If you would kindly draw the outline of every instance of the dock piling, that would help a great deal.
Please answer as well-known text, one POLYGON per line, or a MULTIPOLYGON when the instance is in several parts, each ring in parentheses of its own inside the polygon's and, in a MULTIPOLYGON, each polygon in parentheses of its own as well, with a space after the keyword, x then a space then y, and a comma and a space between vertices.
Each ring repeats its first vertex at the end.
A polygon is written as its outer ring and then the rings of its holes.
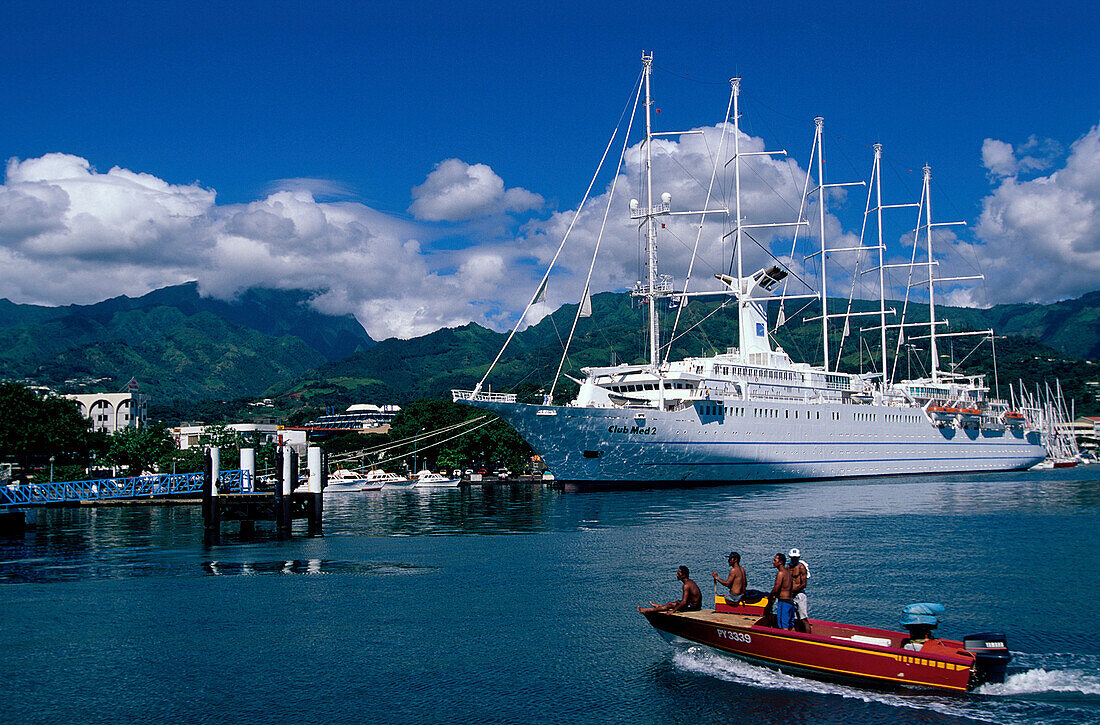
POLYGON ((283 504, 284 481, 287 475, 285 464, 287 457, 284 446, 280 444, 276 451, 275 464, 276 478, 274 496, 274 515, 277 540, 284 540, 285 514, 283 504))
POLYGON ((306 518, 309 536, 321 536, 322 492, 327 479, 323 468, 325 461, 323 452, 315 447, 308 449, 309 478, 305 490, 295 491, 299 467, 298 454, 291 446, 281 445, 277 450, 274 462, 277 480, 274 491, 260 490, 254 485, 256 463, 253 449, 241 449, 241 469, 228 472, 219 486, 220 451, 213 447, 206 451, 202 481, 202 510, 204 521, 204 542, 209 545, 219 544, 221 540, 221 523, 227 521, 240 522, 240 538, 246 541, 254 538, 256 521, 272 521, 275 525, 275 534, 278 541, 292 537, 293 519, 306 518), (236 483, 239 472, 240 491, 236 483))
POLYGON ((282 503, 283 515, 284 537, 289 538, 292 534, 292 495, 298 481, 298 455, 296 450, 291 447, 287 447, 284 457, 283 499, 282 503))
POLYGON ((216 482, 218 463, 218 448, 211 448, 204 453, 204 464, 202 494, 202 504, 204 523, 204 545, 214 545, 220 543, 220 508, 218 500, 218 488, 216 482))
POLYGON ((309 536, 322 536, 322 510, 323 504, 322 481, 324 468, 321 447, 312 446, 307 449, 308 467, 309 471, 307 509, 307 532, 309 536))
POLYGON ((240 468, 242 472, 241 489, 241 493, 255 491, 256 475, 255 449, 249 447, 240 449, 240 468))

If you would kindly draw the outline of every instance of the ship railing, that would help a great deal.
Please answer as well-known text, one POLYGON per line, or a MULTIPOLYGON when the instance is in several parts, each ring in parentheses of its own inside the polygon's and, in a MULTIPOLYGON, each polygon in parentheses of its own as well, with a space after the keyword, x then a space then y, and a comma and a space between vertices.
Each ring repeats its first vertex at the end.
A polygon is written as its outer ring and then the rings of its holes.
POLYGON ((467 390, 451 390, 452 394, 453 402, 466 401, 477 401, 496 402, 513 403, 517 402, 517 395, 513 393, 497 393, 467 390))
MULTIPOLYGON (((95 500, 142 498, 202 493, 203 473, 184 473, 180 474, 161 474, 144 476, 86 480, 81 481, 14 483, 0 487, 0 505, 32 505, 95 500)), ((218 488, 220 493, 247 493, 253 490, 252 473, 240 470, 226 470, 219 473, 218 488)))

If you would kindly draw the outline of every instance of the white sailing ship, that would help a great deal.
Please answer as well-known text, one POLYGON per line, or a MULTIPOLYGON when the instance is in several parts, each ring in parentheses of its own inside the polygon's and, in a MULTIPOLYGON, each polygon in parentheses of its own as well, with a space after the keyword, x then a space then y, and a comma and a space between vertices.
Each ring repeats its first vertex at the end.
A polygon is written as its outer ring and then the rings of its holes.
MULTIPOLYGON (((630 214, 645 231, 646 278, 632 292, 648 306, 649 359, 645 363, 583 368, 576 399, 565 405, 551 404, 562 366, 542 404, 519 404, 515 395, 489 392, 484 385, 493 367, 473 390, 453 390, 453 400, 495 412, 516 429, 540 456, 559 481, 592 484, 681 484, 1026 469, 1047 456, 1040 411, 1032 406, 1015 409, 992 393, 983 376, 941 370, 937 345, 945 337, 969 334, 993 335, 991 330, 974 333, 940 331, 935 309, 935 283, 969 278, 936 276, 932 222, 929 167, 925 166, 920 204, 882 205, 879 169, 881 146, 876 144, 864 226, 877 221, 878 245, 861 244, 855 251, 876 257, 879 283, 879 310, 874 312, 881 345, 881 364, 873 374, 842 373, 830 365, 829 323, 843 317, 846 337, 853 314, 828 312, 826 261, 828 254, 853 250, 826 246, 825 190, 842 185, 825 183, 822 159, 823 119, 815 119, 816 189, 809 189, 810 171, 796 222, 749 224, 742 212, 741 169, 745 157, 785 152, 742 152, 740 145, 739 78, 731 79, 729 129, 732 139, 734 208, 711 208, 711 191, 701 211, 674 211, 667 193, 655 204, 651 153, 655 137, 676 134, 653 132, 650 94, 651 54, 643 54, 643 71, 637 95, 644 93, 646 202, 630 201, 630 214), (669 360, 660 339, 659 300, 668 299, 683 307, 691 297, 716 294, 674 289, 671 277, 657 273, 657 239, 662 217, 677 214, 711 215, 730 214, 737 274, 715 275, 738 308, 739 344, 719 354, 669 360), (781 260, 747 275, 742 268, 742 239, 753 229, 788 226, 797 232, 812 225, 803 215, 807 197, 817 193, 819 243, 820 289, 807 294, 785 294, 791 269, 781 260), (892 266, 883 259, 882 210, 905 206, 919 208, 911 271, 928 272, 918 285, 928 287, 929 321, 915 322, 888 323, 883 271, 892 266), (822 365, 795 362, 782 348, 772 345, 767 314, 769 301, 819 299, 822 310, 822 365), (893 378, 903 343, 927 339, 932 363, 926 377, 904 380, 893 378), (894 370, 888 369, 887 331, 895 331, 894 370), (917 241, 927 247, 927 262, 916 260, 917 241)), ((580 317, 592 314, 587 283, 569 341, 580 317)), ((550 265, 527 310, 540 299, 554 264, 550 265)), ((504 347, 523 323, 524 312, 504 347)))

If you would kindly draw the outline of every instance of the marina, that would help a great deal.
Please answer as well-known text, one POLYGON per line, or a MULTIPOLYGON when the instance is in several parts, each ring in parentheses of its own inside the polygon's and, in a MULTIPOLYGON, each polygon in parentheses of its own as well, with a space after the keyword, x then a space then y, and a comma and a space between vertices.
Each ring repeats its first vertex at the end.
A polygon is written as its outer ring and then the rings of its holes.
POLYGON ((1076 469, 678 489, 565 492, 549 486, 473 486, 443 491, 394 490, 326 498, 323 537, 280 540, 260 526, 253 542, 202 546, 202 511, 190 505, 43 509, 36 530, 24 539, 0 541, 0 606, 11 615, 0 630, 1 695, 8 720, 28 724, 83 720, 298 722, 501 722, 535 718, 549 723, 791 721, 822 723, 1100 723, 1100 664, 1090 623, 1100 616, 1094 601, 1065 586, 1060 560, 1089 571, 1100 564, 1100 466, 1076 469), (751 588, 767 589, 772 555, 797 544, 814 571, 809 593, 813 618, 895 629, 901 606, 930 599, 947 604, 938 636, 958 640, 974 631, 1008 629, 1017 675, 968 695, 900 694, 803 678, 696 649, 671 647, 654 634, 635 606, 679 591, 674 568, 683 563, 703 582, 733 548, 741 552, 751 588), (295 688, 293 698, 272 697, 294 672, 323 672, 324 687, 295 688), (172 652, 173 673, 159 665, 172 652), (168 611, 178 625, 163 626, 168 611))

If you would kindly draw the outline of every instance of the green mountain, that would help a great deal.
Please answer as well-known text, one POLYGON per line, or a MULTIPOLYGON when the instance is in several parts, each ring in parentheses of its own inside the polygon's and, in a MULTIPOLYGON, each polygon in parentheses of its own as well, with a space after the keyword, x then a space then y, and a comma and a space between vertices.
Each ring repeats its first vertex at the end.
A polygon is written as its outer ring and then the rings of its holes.
MULTIPOLYGON (((993 329, 1008 337, 998 338, 996 371, 989 341, 979 337, 944 338, 939 344, 941 368, 988 374, 990 384, 1006 386, 1021 380, 1030 387, 1045 380, 1060 379, 1067 395, 1078 399, 1079 412, 1100 411, 1099 388, 1087 385, 1100 379, 1095 359, 1082 362, 1076 351, 1087 350, 1090 358, 1100 357, 1100 351, 1087 340, 1100 340, 1100 292, 1080 299, 1048 305, 1003 305, 986 310, 937 306, 938 315, 951 321, 951 331, 993 329)), ((289 397, 314 406, 341 406, 356 402, 406 402, 420 397, 440 395, 452 388, 473 388, 497 353, 506 335, 471 324, 408 340, 385 340, 371 349, 322 365, 297 380, 273 386, 268 395, 289 397)), ((576 376, 582 366, 643 361, 648 354, 643 329, 644 310, 633 305, 629 294, 605 293, 593 297, 593 317, 580 320, 563 373, 576 376)), ((569 304, 516 336, 487 382, 501 390, 516 390, 531 395, 550 386, 577 307, 569 304)), ((738 341, 735 304, 693 301, 683 311, 670 358, 721 352, 738 341)), ((830 341, 831 365, 847 371, 871 372, 879 367, 879 332, 859 330, 877 323, 874 317, 852 317, 849 335, 841 346, 842 322, 832 323, 830 341)), ((773 337, 796 361, 821 362, 820 322, 805 322, 820 313, 820 304, 788 306, 785 325, 773 337)), ((916 340, 923 332, 910 327, 909 343, 897 360, 897 377, 922 376, 930 363, 927 341, 916 340)), ((927 319, 927 306, 910 303, 906 314, 909 321, 927 319)), ((877 311, 878 302, 854 300, 852 312, 877 311)), ((674 312, 666 311, 662 339, 669 339, 674 312)), ((830 314, 846 310, 847 300, 830 300, 830 314)), ((557 393, 571 395, 574 385, 562 378, 557 393)), ((773 327, 779 307, 772 303, 770 313, 773 327)), ((890 334, 888 348, 895 350, 896 334, 890 334)), ((888 304, 900 314, 901 302, 888 304)))
POLYGON ((0 301, 0 367, 8 379, 27 379, 65 391, 82 389, 120 389, 133 376, 159 400, 253 396, 282 380, 300 375, 327 360, 337 359, 375 344, 352 316, 335 317, 317 313, 304 304, 310 296, 302 291, 250 290, 233 303, 200 297, 195 282, 157 290, 138 298, 118 297, 95 304, 51 308, 0 301))
POLYGON ((1001 304, 988 309, 960 308, 949 308, 945 314, 955 327, 956 323, 995 329, 1000 334, 1035 338, 1055 349, 1077 358, 1088 360, 1100 360, 1100 290, 1075 299, 1048 304, 1001 304))

